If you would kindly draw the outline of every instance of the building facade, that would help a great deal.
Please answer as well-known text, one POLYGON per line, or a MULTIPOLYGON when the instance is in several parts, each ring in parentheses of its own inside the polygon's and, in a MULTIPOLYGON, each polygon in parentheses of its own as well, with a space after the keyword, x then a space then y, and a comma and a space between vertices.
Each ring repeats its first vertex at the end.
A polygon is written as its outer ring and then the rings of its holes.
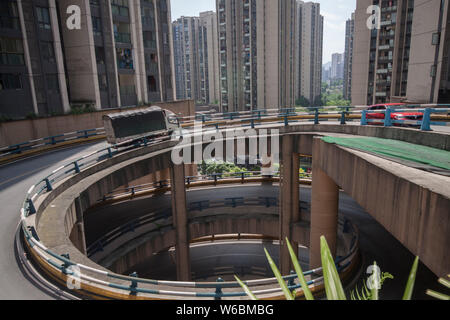
POLYGON ((306 98, 313 104, 320 99, 321 94, 322 74, 323 42, 323 25, 324 19, 320 12, 320 4, 311 2, 296 1, 295 38, 295 54, 296 58, 295 63, 295 92, 296 100, 302 97, 306 98))
POLYGON ((352 13, 352 17, 346 21, 346 31, 345 42, 344 65, 344 73, 343 96, 345 100, 351 101, 352 74, 353 52, 354 30, 355 24, 355 20, 354 13, 352 13))
POLYGON ((291 36, 295 33, 296 0, 217 0, 216 4, 218 19, 219 46, 220 84, 220 104, 223 111, 238 111, 293 106, 295 102, 294 77, 295 55, 295 38, 291 36))
POLYGON ((352 105, 367 105, 379 103, 404 101, 414 103, 444 103, 449 102, 449 61, 449 32, 447 32, 449 24, 449 1, 401 0, 382 1, 362 0, 357 2, 357 8, 355 16, 355 31, 353 53, 352 80, 352 105), (372 5, 379 6, 380 19, 372 19, 373 15, 367 14, 367 8, 372 5), (368 21, 373 21, 372 25, 368 25, 368 21))
POLYGON ((200 31, 199 26, 199 17, 182 17, 172 23, 174 44, 174 57, 175 65, 176 87, 177 99, 193 99, 196 101, 200 100, 200 83, 199 60, 199 35, 200 31))
POLYGON ((344 75, 344 54, 337 53, 333 53, 332 56, 331 75, 331 79, 336 80, 342 80, 344 75))
POLYGON ((217 104, 219 97, 218 78, 219 80, 218 65, 217 16, 213 11, 200 13, 200 17, 182 17, 172 23, 173 33, 176 85, 177 99, 193 99, 199 104, 217 104))
POLYGON ((98 109, 135 105, 142 103, 174 100, 175 89, 172 52, 172 35, 170 25, 170 0, 35 0, 20 0, 16 1, 2 1, 0 36, 2 40, 2 59, 0 67, 0 114, 10 117, 23 117, 30 113, 42 115, 60 114, 71 110, 71 105, 81 104, 89 104, 98 109), (11 64, 2 60, 4 56, 11 55, 11 64), (69 25, 80 18, 79 28, 69 25), (21 107, 16 108, 19 100, 21 107))
POLYGON ((0 116, 7 118, 16 118, 39 114, 54 114, 70 110, 64 74, 64 63, 62 57, 62 52, 55 0, 20 0, 16 1, 0 1, 0 116))

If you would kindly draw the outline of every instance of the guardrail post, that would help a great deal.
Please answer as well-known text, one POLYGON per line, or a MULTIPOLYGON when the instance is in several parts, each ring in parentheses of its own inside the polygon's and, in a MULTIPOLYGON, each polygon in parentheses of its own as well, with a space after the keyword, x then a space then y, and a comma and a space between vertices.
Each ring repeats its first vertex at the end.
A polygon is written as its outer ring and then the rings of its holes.
POLYGON ((46 185, 47 192, 53 191, 53 188, 49 179, 47 178, 43 181, 45 181, 46 185))
POLYGON ((289 124, 289 118, 288 120, 289 115, 286 113, 284 116, 284 122, 285 126, 288 126, 289 124))
POLYGON ((134 196, 135 194, 135 189, 133 186, 131 189, 131 196, 134 196))
POLYGON ((109 147, 108 149, 107 147, 108 155, 111 159, 113 156, 113 154, 111 148, 109 147))
POLYGON ((222 298, 223 293, 221 283, 225 282, 224 281, 223 279, 219 277, 216 282, 217 282, 216 291, 215 290, 216 297, 215 295, 215 300, 221 300, 222 298))
POLYGON ((251 128, 254 129, 255 127, 255 123, 253 117, 251 120, 251 128))
POLYGON ((340 123, 341 125, 345 125, 346 123, 346 111, 343 111, 341 114, 341 119, 340 123))
MULTIPOLYGON (((65 274, 67 274, 67 270, 71 265, 69 263, 65 262, 62 265, 62 272, 65 274)), ((70 256, 67 252, 67 254, 62 254, 60 255, 68 260, 70 260, 70 256)))
POLYGON ((80 173, 80 168, 77 161, 74 162, 74 167, 75 173, 80 173))
MULTIPOLYGON (((288 287, 292 287, 295 286, 295 282, 294 278, 291 278, 288 282, 288 287)), ((291 270, 290 273, 290 275, 295 275, 296 273, 295 271, 291 270)))
POLYGON ((35 214, 36 212, 36 210, 32 199, 27 199, 28 207, 29 215, 35 214))
MULTIPOLYGON (((132 280, 131 282, 130 289, 130 295, 135 296, 137 294, 137 290, 136 289, 138 285, 138 282, 136 280, 132 280)), ((138 274, 135 272, 134 272, 128 276, 135 278, 138 278, 138 274)))
POLYGON ((368 124, 367 119, 367 110, 362 110, 361 121, 360 123, 363 127, 363 125, 367 125, 368 124))
POLYGON ((51 144, 54 145, 56 144, 56 141, 54 136, 52 136, 51 139, 51 144))
POLYGON ((314 124, 317 125, 319 124, 319 109, 317 108, 316 107, 315 112, 314 124))
POLYGON ((244 184, 245 180, 245 174, 247 173, 243 172, 242 171, 241 176, 242 184, 244 184))
POLYGON ((424 131, 432 131, 431 128, 431 115, 432 109, 428 108, 427 107, 424 111, 424 113, 422 121, 421 130, 424 131))
POLYGON ((391 108, 387 108, 385 113, 384 126, 387 127, 391 127, 392 125, 392 120, 391 118, 392 110, 391 108))

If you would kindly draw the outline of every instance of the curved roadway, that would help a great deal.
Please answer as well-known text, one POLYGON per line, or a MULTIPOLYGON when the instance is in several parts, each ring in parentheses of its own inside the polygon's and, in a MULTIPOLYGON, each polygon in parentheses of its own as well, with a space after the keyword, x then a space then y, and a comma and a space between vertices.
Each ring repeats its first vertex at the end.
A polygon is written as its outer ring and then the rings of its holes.
MULTIPOLYGON (((60 166, 78 158, 83 155, 103 147, 107 144, 103 142, 56 151, 33 157, 0 167, 0 289, 0 299, 52 299, 61 297, 58 293, 52 295, 45 293, 25 276, 21 269, 23 258, 16 255, 14 242, 19 220, 19 211, 26 193, 31 185, 60 166)), ((364 258, 363 265, 367 265, 376 260, 381 269, 394 275, 396 279, 387 281, 381 293, 382 299, 401 299, 409 271, 414 258, 412 254, 380 225, 346 195, 342 193, 340 205, 341 212, 355 223, 360 231, 361 250, 364 258)), ((428 299, 424 293, 426 289, 441 289, 437 282, 437 277, 421 263, 418 272, 414 299, 428 299)), ((223 197, 234 194, 238 196, 242 195, 242 188, 227 188, 223 197)), ((300 200, 309 201, 310 193, 308 189, 302 187, 300 200)), ((209 199, 212 193, 206 190, 197 191, 198 198, 209 199)), ((271 196, 278 196, 278 191, 274 194, 273 190, 266 191, 271 196)), ((248 191, 256 192, 255 186, 250 186, 248 191)), ((368 277, 363 273, 360 279, 368 277)), ((260 189, 257 196, 261 196, 260 189)))
POLYGON ((19 219, 20 208, 25 198, 27 192, 30 186, 62 165, 78 158, 83 155, 98 149, 107 144, 104 142, 79 146, 73 148, 60 150, 11 163, 6 165, 0 166, 0 283, 0 299, 51 299, 59 296, 50 296, 39 289, 30 282, 21 271, 19 267, 22 264, 16 258, 14 241, 19 219))

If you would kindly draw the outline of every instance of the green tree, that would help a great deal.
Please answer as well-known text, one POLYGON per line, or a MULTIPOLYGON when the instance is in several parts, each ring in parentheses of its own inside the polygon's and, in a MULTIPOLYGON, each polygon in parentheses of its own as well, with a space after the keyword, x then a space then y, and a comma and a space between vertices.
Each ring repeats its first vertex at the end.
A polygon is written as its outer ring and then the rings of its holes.
POLYGON ((311 106, 311 103, 310 102, 306 97, 302 96, 300 98, 296 100, 296 105, 299 106, 306 108, 311 106))

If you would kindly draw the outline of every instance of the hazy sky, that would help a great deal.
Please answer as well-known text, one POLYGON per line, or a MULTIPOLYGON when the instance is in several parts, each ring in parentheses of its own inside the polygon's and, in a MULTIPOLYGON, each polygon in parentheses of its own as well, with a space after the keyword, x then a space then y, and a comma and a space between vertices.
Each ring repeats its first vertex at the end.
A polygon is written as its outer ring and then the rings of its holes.
MULTIPOLYGON (((343 53, 345 49, 345 23, 347 19, 351 17, 351 13, 356 9, 356 0, 317 0, 313 2, 317 2, 321 4, 321 13, 324 17, 323 63, 331 62, 331 55, 336 52, 343 53)), ((215 0, 171 0, 172 14, 172 20, 175 20, 181 16, 198 16, 199 12, 211 10, 216 11, 215 4, 215 0)))

